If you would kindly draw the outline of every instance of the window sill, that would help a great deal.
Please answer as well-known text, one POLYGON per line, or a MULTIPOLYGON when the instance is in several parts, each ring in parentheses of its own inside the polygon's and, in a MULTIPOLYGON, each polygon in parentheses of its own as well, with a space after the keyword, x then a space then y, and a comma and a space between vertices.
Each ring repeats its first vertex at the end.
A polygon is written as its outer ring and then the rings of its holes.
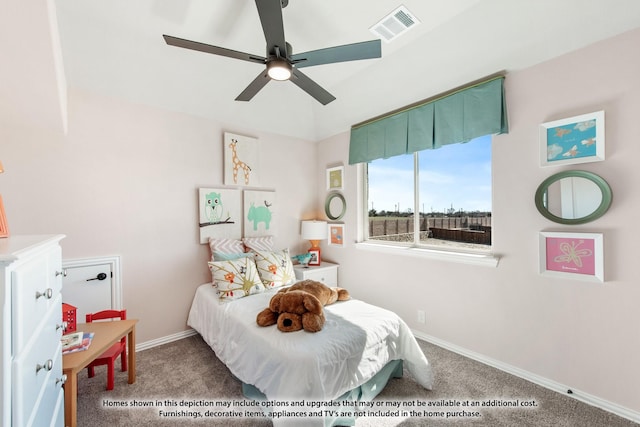
POLYGON ((357 249, 404 256, 409 256, 461 263, 475 265, 482 265, 490 267, 497 267, 500 257, 490 253, 479 253, 456 251, 449 251, 418 247, 399 246, 369 242, 361 242, 354 245, 357 249))

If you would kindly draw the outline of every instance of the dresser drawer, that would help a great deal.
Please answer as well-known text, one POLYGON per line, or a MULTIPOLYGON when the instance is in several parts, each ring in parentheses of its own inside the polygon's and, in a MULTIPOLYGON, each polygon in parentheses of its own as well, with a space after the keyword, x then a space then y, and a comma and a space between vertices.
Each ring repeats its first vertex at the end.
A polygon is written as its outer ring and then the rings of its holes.
POLYGON ((19 356, 29 348, 33 348, 33 345, 38 346, 37 341, 41 340, 40 335, 55 335, 59 341, 64 331, 64 324, 61 318, 61 312, 62 296, 59 292, 50 302, 49 310, 42 313, 43 310, 39 310, 31 314, 34 318, 22 325, 14 323, 13 328, 14 333, 12 337, 13 349, 14 356, 19 356))
POLYGON ((53 309, 48 314, 47 318, 43 319, 43 327, 38 329, 38 333, 25 349, 21 353, 16 355, 12 364, 13 378, 19 379, 12 383, 13 411, 13 426, 24 426, 28 425, 29 418, 37 407, 43 403, 53 408, 55 403, 50 400, 56 392, 55 382, 62 377, 62 358, 60 338, 62 330, 55 331, 55 323, 60 314, 57 309, 53 309))
POLYGON ((31 418, 26 425, 27 427, 54 426, 64 426, 64 393, 61 379, 61 375, 54 375, 52 371, 45 385, 44 391, 40 402, 36 403, 36 408, 31 418))
POLYGON ((338 264, 323 264, 321 266, 305 268, 298 266, 294 267, 295 275, 297 280, 314 280, 323 283, 328 286, 332 287, 337 286, 338 281, 337 272, 338 264))
MULTIPOLYGON (((62 285, 61 264, 61 248, 57 246, 48 251, 43 256, 29 261, 12 273, 13 326, 12 331, 13 350, 14 354, 21 352, 27 342, 34 334, 37 327, 51 308, 61 306, 61 289, 62 285)), ((58 318, 54 321, 59 324, 62 315, 60 311, 58 318)))

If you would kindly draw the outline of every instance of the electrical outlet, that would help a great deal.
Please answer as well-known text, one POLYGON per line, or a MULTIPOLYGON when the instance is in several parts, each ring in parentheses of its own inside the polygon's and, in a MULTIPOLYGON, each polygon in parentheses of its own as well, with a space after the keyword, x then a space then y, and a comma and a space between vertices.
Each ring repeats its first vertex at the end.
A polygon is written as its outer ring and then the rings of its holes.
POLYGON ((419 324, 420 323, 425 323, 426 321, 426 319, 425 312, 421 310, 418 310, 417 315, 419 324))

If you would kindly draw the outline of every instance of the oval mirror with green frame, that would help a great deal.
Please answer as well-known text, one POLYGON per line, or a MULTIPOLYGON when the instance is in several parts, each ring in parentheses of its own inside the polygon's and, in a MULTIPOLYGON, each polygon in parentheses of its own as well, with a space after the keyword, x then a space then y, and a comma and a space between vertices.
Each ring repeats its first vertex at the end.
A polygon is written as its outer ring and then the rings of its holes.
POLYGON ((535 205, 539 212, 546 218, 554 222, 567 225, 575 225, 587 223, 601 217, 609 209, 612 199, 611 189, 605 180, 596 174, 587 171, 572 170, 557 173, 549 177, 542 182, 535 193, 535 205))
POLYGON ((346 201, 344 197, 341 193, 337 192, 331 192, 327 197, 325 203, 325 213, 329 219, 334 221, 342 219, 346 212, 346 201))

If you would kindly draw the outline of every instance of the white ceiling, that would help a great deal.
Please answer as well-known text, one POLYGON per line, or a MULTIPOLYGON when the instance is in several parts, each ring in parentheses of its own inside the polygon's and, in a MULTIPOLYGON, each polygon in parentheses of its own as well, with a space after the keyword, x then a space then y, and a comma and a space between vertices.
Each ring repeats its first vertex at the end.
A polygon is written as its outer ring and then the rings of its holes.
POLYGON ((352 124, 442 92, 499 71, 515 71, 640 26, 640 0, 291 0, 283 12, 286 39, 293 47, 294 53, 374 39, 368 28, 403 3, 422 23, 392 43, 383 44, 383 58, 305 68, 304 72, 336 97, 336 101, 323 106, 290 82, 271 82, 248 103, 233 100, 260 73, 261 65, 165 45, 161 35, 165 34, 265 56, 265 43, 254 0, 55 0, 67 87, 91 91, 136 102, 213 119, 236 131, 258 130, 313 140, 319 140, 347 130, 352 124))

